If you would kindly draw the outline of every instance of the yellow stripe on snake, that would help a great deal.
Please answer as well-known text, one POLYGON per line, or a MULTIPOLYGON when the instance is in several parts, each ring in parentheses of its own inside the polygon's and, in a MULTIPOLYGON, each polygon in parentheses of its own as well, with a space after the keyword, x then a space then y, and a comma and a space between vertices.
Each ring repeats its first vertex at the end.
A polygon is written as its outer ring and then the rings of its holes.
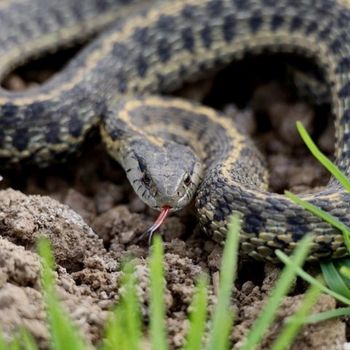
MULTIPOLYGON (((178 99, 152 96, 170 93, 189 81, 193 81, 242 57, 247 53, 272 52, 298 53, 311 58, 322 68, 332 93, 331 100, 336 126, 336 161, 342 170, 349 176, 350 145, 350 10, 340 0, 174 0, 157 3, 132 0, 13 0, 0 2, 0 77, 28 59, 83 39, 104 27, 109 27, 79 53, 63 70, 42 86, 23 92, 0 91, 0 156, 2 160, 12 162, 27 160, 45 164, 67 152, 72 152, 81 144, 90 129, 100 124, 102 137, 111 156, 121 163, 134 189, 147 204, 156 209, 169 205, 173 211, 183 208, 194 198, 196 211, 203 231, 219 242, 224 241, 230 215, 237 212, 242 220, 241 253, 259 259, 274 260, 274 249, 279 248, 289 253, 306 233, 314 233, 311 259, 340 257, 346 254, 341 234, 333 228, 300 208, 283 196, 267 192, 268 176, 263 159, 251 141, 237 131, 232 121, 211 109, 178 99)), ((302 195, 305 199, 329 212, 345 223, 350 224, 350 197, 334 179, 319 193, 302 195)))

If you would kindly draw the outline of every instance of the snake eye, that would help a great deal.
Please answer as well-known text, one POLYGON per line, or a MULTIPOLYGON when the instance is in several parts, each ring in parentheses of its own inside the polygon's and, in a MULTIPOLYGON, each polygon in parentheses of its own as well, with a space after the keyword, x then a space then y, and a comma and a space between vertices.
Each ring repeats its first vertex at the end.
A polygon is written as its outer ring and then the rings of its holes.
POLYGON ((142 180, 146 187, 149 187, 151 183, 151 178, 145 173, 143 176, 142 180))
POLYGON ((184 181, 183 179, 185 185, 188 186, 190 186, 191 182, 191 176, 188 174, 187 173, 184 177, 184 181))

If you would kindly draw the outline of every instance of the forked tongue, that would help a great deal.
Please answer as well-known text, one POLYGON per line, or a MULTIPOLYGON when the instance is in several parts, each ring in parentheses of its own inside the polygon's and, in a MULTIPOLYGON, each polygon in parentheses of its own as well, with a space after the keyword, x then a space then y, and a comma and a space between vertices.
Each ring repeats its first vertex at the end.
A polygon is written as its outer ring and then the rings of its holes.
POLYGON ((160 227, 165 220, 169 212, 170 208, 169 206, 164 206, 161 211, 158 217, 154 223, 145 233, 145 235, 148 235, 148 241, 149 245, 151 244, 154 232, 160 227))

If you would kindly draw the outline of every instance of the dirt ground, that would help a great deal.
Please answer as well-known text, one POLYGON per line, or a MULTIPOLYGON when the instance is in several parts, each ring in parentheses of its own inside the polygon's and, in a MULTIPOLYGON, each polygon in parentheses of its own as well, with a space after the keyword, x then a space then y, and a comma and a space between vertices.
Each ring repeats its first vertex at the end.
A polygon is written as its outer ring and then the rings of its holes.
MULTIPOLYGON (((139 282, 138 288, 145 324, 148 320, 148 273, 147 262, 149 251, 146 242, 136 244, 132 242, 151 225, 157 214, 145 206, 134 194, 121 168, 109 158, 96 136, 86 143, 81 154, 62 165, 54 165, 47 169, 39 169, 34 166, 3 171, 4 179, 0 193, 0 319, 5 335, 9 338, 22 324, 29 329, 44 349, 49 344, 39 279, 39 260, 35 250, 36 239, 41 235, 48 236, 53 245, 57 266, 57 289, 64 306, 89 341, 95 345, 101 340, 105 321, 113 304, 118 301, 120 294, 121 263, 128 258, 134 261, 139 282)), ((310 156, 295 130, 295 120, 302 120, 324 151, 332 155, 334 134, 327 107, 313 107, 299 99, 295 98, 284 82, 284 57, 249 58, 243 63, 238 63, 204 82, 184 88, 177 94, 202 101, 211 106, 224 110, 234 118, 242 131, 252 135, 258 146, 266 155, 271 175, 271 191, 281 192, 288 187, 296 193, 327 184, 328 175, 310 156)), ((196 226, 196 221, 190 209, 185 212, 169 217, 160 231, 165 241, 165 253, 167 324, 171 348, 181 348, 187 328, 187 312, 198 276, 205 271, 210 277, 210 307, 215 303, 218 281, 218 271, 222 251, 221 247, 202 234, 196 226)), ((232 347, 237 349, 259 312, 280 271, 276 266, 240 259, 238 277, 232 293, 232 307, 236 314, 236 325, 232 334, 232 347)), ((303 328, 292 349, 341 349, 346 339, 346 323, 340 320, 333 320, 303 328)), ((5 84, 8 88, 19 90, 40 82, 54 73, 50 59, 21 69, 10 76, 5 84)), ((280 309, 276 321, 264 339, 261 349, 267 349, 281 328, 285 317, 291 315, 298 305, 306 286, 302 282, 296 283, 280 309)), ((314 308, 315 312, 333 309, 337 303, 331 298, 322 294, 314 308)))

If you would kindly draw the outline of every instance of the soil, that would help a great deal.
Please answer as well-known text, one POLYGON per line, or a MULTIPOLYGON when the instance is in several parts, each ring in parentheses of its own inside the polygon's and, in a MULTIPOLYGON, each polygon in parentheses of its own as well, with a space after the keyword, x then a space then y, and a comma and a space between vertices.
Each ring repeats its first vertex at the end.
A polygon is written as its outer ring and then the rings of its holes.
MULTIPOLYGON (((135 263, 138 282, 138 292, 145 324, 148 322, 148 244, 134 242, 153 222, 157 214, 145 206, 132 191, 121 168, 108 157, 97 136, 88 140, 81 153, 64 164, 53 165, 45 169, 29 166, 3 171, 4 180, 1 185, 0 198, 0 319, 5 336, 11 338, 21 325, 29 329, 44 350, 48 345, 48 331, 39 280, 39 259, 36 253, 36 239, 42 235, 47 236, 52 243, 57 266, 56 270, 57 290, 64 306, 89 342, 98 344, 103 334, 104 325, 110 309, 120 298, 121 263, 129 258, 135 263)), ((329 117, 329 106, 313 106, 295 97, 293 91, 286 86, 284 76, 286 58, 280 56, 249 58, 232 66, 200 83, 185 87, 177 95, 198 100, 232 115, 241 131, 252 136, 258 146, 266 156, 271 175, 271 191, 280 192, 288 188, 297 193, 325 185, 329 179, 327 174, 308 153, 295 130, 295 120, 302 120, 324 152, 331 155, 333 150, 334 134, 329 117)), ((169 218, 159 230, 165 242, 165 254, 167 326, 171 348, 178 349, 183 344, 188 324, 186 320, 196 280, 204 272, 210 275, 210 309, 215 305, 222 247, 209 239, 196 226, 196 221, 190 209, 169 218)), ((236 313, 236 326, 231 334, 232 348, 237 349, 259 313, 280 272, 278 266, 240 259, 237 278, 232 295, 232 308, 236 313)), ((338 319, 304 327, 291 349, 341 349, 346 340, 346 323, 338 319)), ((9 76, 5 84, 8 89, 22 90, 42 82, 54 73, 55 57, 25 67, 9 76)), ((283 325, 283 320, 294 312, 303 296, 306 286, 298 281, 283 302, 276 320, 261 345, 261 349, 268 349, 283 325)), ((337 306, 330 296, 320 295, 313 312, 329 310, 337 306)), ((312 266, 312 271, 316 274, 317 268, 312 266)), ((145 336, 145 348, 149 347, 145 336)))

